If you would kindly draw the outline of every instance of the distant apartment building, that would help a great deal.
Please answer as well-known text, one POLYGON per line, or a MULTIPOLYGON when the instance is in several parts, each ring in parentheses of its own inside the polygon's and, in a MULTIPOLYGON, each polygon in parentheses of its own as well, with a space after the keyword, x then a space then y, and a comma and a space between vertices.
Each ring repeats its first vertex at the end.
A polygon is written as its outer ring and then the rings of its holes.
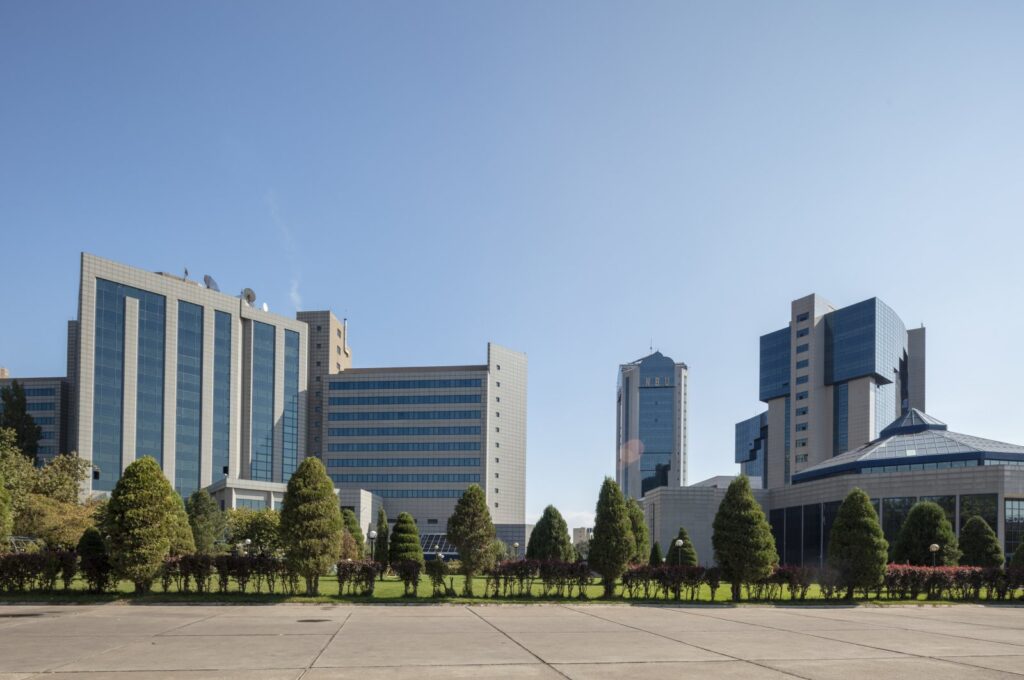
MULTIPOLYGON (((0 372, 0 388, 8 387, 15 381, 24 388, 27 411, 41 431, 36 457, 36 464, 44 464, 60 453, 68 453, 68 420, 70 389, 67 379, 60 377, 43 377, 11 378, 4 368, 0 372)), ((0 413, 4 405, 0 402, 0 413)))
POLYGON ((69 344, 76 356, 67 362, 75 367, 77 453, 93 465, 91 491, 111 492, 125 467, 140 456, 155 457, 176 490, 184 496, 223 479, 227 488, 245 487, 245 479, 264 484, 286 482, 305 453, 307 368, 306 323, 261 310, 245 292, 237 297, 180 276, 144 271, 83 253, 77 322, 71 327, 78 334, 69 344))
POLYGON ((579 545, 590 541, 593 537, 593 527, 578 527, 573 529, 573 535, 572 539, 574 545, 579 545))
POLYGON ((736 460, 749 473, 759 473, 763 489, 789 485, 795 474, 876 439, 885 427, 913 408, 925 410, 925 328, 907 330, 899 316, 881 300, 873 298, 838 309, 819 296, 811 295, 792 302, 788 326, 760 338, 760 399, 768 405, 767 412, 736 425, 736 460))
POLYGON ((639 499, 654 488, 666 486, 678 487, 687 484, 687 366, 657 352, 620 366, 617 386, 616 479, 626 496, 639 499))

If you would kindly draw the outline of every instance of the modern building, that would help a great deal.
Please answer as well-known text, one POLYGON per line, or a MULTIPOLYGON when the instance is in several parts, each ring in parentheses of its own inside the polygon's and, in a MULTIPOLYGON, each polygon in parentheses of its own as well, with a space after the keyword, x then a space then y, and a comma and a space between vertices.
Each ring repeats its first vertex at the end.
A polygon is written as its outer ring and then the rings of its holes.
POLYGON ((736 461, 758 475, 760 487, 773 488, 790 484, 794 475, 877 438, 882 429, 912 408, 925 409, 925 328, 907 330, 899 316, 881 300, 873 298, 838 309, 819 296, 809 295, 791 303, 791 317, 787 327, 760 337, 760 375, 759 398, 769 406, 765 413, 736 425, 736 461))
POLYGON ((593 537, 593 527, 578 527, 573 529, 572 541, 574 545, 579 545, 590 541, 593 537))
POLYGON ((639 499, 654 488, 666 486, 679 487, 687 483, 687 365, 673 361, 658 351, 619 367, 617 390, 617 416, 616 479, 626 496, 639 499))
POLYGON ((487 364, 396 368, 347 368, 344 325, 336 326, 328 312, 312 312, 301 315, 316 328, 311 337, 324 333, 323 347, 310 351, 326 351, 327 357, 312 367, 312 399, 311 450, 320 456, 343 497, 362 488, 381 500, 392 523, 401 510, 413 515, 423 534, 442 534, 458 500, 469 485, 478 484, 484 491, 499 537, 509 544, 526 542, 525 497, 527 356, 492 343, 488 345, 487 364))
POLYGON ((221 480, 225 486, 245 488, 247 482, 285 483, 306 451, 307 323, 268 312, 254 305, 255 296, 248 288, 238 297, 181 276, 141 270, 82 253, 78 320, 69 327, 75 335, 69 342, 69 366, 74 366, 76 437, 72 447, 94 466, 90 491, 106 493, 113 489, 125 467, 141 455, 157 459, 176 490, 184 496, 221 480))
MULTIPOLYGON (((62 377, 45 377, 11 378, 4 368, 0 380, 0 388, 5 388, 16 382, 24 388, 27 411, 41 430, 41 436, 37 446, 36 464, 44 464, 60 453, 68 453, 68 421, 70 390, 68 381, 62 377)), ((0 402, 0 413, 4 405, 0 402)))

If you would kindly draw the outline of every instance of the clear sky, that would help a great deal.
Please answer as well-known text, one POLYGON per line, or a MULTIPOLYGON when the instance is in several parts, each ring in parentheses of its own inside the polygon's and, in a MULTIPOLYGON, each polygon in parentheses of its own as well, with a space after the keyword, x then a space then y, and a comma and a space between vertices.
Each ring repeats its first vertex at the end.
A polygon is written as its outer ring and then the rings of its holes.
POLYGON ((646 354, 650 344, 690 367, 690 481, 733 472, 733 424, 757 412, 757 337, 787 323, 790 300, 815 291, 841 306, 879 295, 911 326, 928 325, 928 410, 958 431, 1024 444, 1021 401, 1024 273, 1024 4, 1017 2, 640 2, 301 2, 7 2, 0 6, 0 362, 17 375, 63 374, 66 320, 75 316, 80 250, 144 268, 212 274, 229 293, 250 285, 278 313, 329 307, 348 319, 356 366, 483 363, 488 340, 529 353, 528 520, 552 502, 577 526, 592 514, 600 481, 613 472, 616 366, 646 354))

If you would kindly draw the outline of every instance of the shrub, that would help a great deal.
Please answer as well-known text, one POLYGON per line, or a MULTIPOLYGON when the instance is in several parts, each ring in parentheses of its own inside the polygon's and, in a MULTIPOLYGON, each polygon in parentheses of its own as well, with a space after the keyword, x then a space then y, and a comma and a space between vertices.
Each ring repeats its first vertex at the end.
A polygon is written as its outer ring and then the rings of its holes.
POLYGON ((204 488, 192 493, 186 504, 188 519, 192 534, 196 552, 208 555, 212 555, 215 551, 217 543, 223 540, 226 529, 226 520, 225 513, 221 511, 216 502, 204 488))
POLYGON ((363 556, 365 541, 363 533, 353 510, 347 508, 342 511, 342 517, 345 528, 352 537, 354 546, 354 554, 345 556, 357 560, 361 560, 363 556))
POLYGON ((412 516, 408 513, 402 512, 398 516, 389 540, 389 562, 393 569, 398 562, 415 561, 423 565, 424 559, 417 526, 412 516))
POLYGON ((425 568, 427 575, 431 582, 432 590, 432 597, 438 597, 443 596, 448 593, 443 580, 449 575, 449 565, 442 559, 436 558, 426 562, 425 568))
POLYGON ((1002 566, 1004 559, 1004 555, 996 534, 982 517, 975 515, 967 520, 960 532, 959 546, 963 553, 960 562, 965 565, 993 568, 1002 566))
POLYGON ((399 578, 403 583, 405 597, 416 597, 421 574, 423 567, 423 563, 412 559, 406 559, 391 563, 392 567, 399 578))
POLYGON ((716 560, 723 576, 731 582, 733 600, 738 601, 741 595, 740 584, 754 582, 768 577, 778 562, 778 557, 769 525, 760 506, 754 498, 747 477, 742 474, 730 484, 716 514, 713 524, 712 542, 716 560))
POLYGON ((13 515, 10 495, 3 483, 3 479, 0 479, 0 554, 6 550, 13 526, 13 515))
POLYGON ((91 592, 99 593, 108 589, 111 584, 112 568, 102 536, 99 530, 95 527, 91 527, 83 533, 77 547, 77 552, 79 556, 81 573, 91 592))
POLYGON ((680 526, 677 536, 672 542, 669 548, 666 561, 667 565, 680 566, 696 566, 698 562, 698 557, 695 549, 684 527, 680 526), (679 541, 683 542, 678 546, 675 544, 679 541))
POLYGON ((172 497, 168 502, 173 506, 174 510, 170 520, 170 538, 169 553, 173 556, 178 556, 195 553, 196 548, 187 512, 182 498, 176 493, 172 491, 172 497))
POLYGON ((278 551, 281 545, 280 536, 280 513, 270 508, 259 510, 243 508, 228 510, 227 515, 227 530, 229 542, 236 545, 241 544, 247 539, 251 541, 248 547, 248 552, 259 554, 272 554, 278 551))
POLYGON ((343 526, 341 515, 333 485, 323 465, 318 459, 310 457, 304 459, 290 478, 285 495, 280 524, 281 535, 285 549, 286 559, 295 572, 305 579, 307 596, 318 596, 319 577, 328 571, 335 562, 340 551, 340 537, 343 526))
POLYGON ((527 559, 538 560, 553 560, 572 561, 574 554, 567 524, 562 516, 554 506, 550 505, 545 508, 543 513, 532 531, 525 554, 527 559))
POLYGON ((659 543, 655 541, 652 546, 648 561, 648 565, 652 567, 662 566, 663 558, 659 543))
POLYGON ((955 534, 945 512, 937 503, 922 500, 913 506, 902 526, 893 550, 893 562, 924 566, 932 565, 934 558, 939 565, 951 566, 957 564, 960 555, 955 534), (933 556, 929 549, 932 544, 940 545, 938 553, 933 556))
POLYGON ((835 577, 835 585, 846 589, 845 599, 852 599, 855 588, 867 589, 877 587, 885 577, 888 545, 884 537, 876 514, 866 493, 855 487, 840 506, 829 537, 828 564, 835 577))
POLYGON ((491 519, 484 492, 478 485, 472 484, 463 493, 447 523, 447 538, 457 549, 462 563, 464 575, 464 595, 472 597, 474 576, 487 566, 489 561, 488 551, 495 539, 496 531, 491 519))
POLYGON ((376 577, 379 570, 379 565, 371 561, 359 561, 343 560, 337 564, 337 576, 339 584, 339 596, 347 588, 350 595, 357 594, 361 596, 372 596, 375 589, 376 577))
POLYGON ((630 561, 634 563, 639 564, 649 557, 650 543, 647 526, 643 510, 636 499, 632 498, 626 499, 627 512, 629 516, 634 543, 634 551, 630 561))
POLYGON ((616 582, 624 572, 627 564, 634 554, 635 545, 632 533, 632 527, 624 497, 618 484, 613 480, 606 477, 602 485, 597 505, 594 531, 589 547, 589 564, 602 578, 605 598, 614 596, 616 582))

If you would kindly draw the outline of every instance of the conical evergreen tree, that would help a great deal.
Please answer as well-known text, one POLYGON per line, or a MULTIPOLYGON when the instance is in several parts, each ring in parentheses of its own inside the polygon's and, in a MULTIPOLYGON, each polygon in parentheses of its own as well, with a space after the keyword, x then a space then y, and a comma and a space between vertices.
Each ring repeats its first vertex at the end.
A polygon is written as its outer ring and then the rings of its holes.
POLYGON ((696 566, 698 562, 698 557, 695 549, 684 527, 681 526, 676 538, 672 542, 667 555, 667 563, 676 566, 696 566), (676 545, 677 541, 682 541, 681 545, 676 545))
POLYGON ((168 502, 175 508, 171 519, 169 553, 173 556, 189 555, 195 553, 196 549, 188 515, 183 500, 180 495, 172 491, 172 495, 168 502))
POLYGON ((993 568, 1002 567, 1004 560, 1004 555, 996 534, 982 517, 976 515, 968 519, 961 530, 959 540, 959 546, 963 553, 959 563, 966 565, 993 568))
POLYGON ((651 549, 651 550, 648 562, 649 566, 655 567, 662 566, 663 562, 663 557, 659 543, 655 541, 651 549))
POLYGON ((80 571, 91 592, 97 593, 102 592, 109 586, 110 574, 112 569, 102 535, 96 527, 90 527, 83 534, 77 546, 76 551, 80 560, 80 571))
POLYGON ((377 536, 374 546, 374 551, 373 560, 381 564, 388 564, 389 542, 389 526, 385 509, 382 506, 378 511, 376 528, 377 536))
POLYGON ((633 498, 628 498, 626 502, 631 524, 631 529, 634 541, 634 552, 630 562, 637 564, 641 564, 649 557, 650 543, 648 530, 644 512, 637 500, 633 498))
POLYGON ((852 599, 855 588, 869 589, 878 585, 886 575, 888 547, 874 509, 867 494, 859 488, 855 488, 848 495, 839 508, 829 536, 828 565, 836 572, 839 584, 847 589, 846 598, 852 599))
POLYGON ((1021 542, 1015 550, 1009 562, 1008 567, 1019 570, 1024 569, 1024 542, 1021 542))
POLYGON ((306 596, 318 596, 319 577, 327 572, 340 556, 341 534, 344 527, 334 487, 322 463, 315 457, 304 458, 289 480, 280 517, 280 532, 286 559, 294 570, 306 580, 306 596))
POLYGON ((364 553, 365 539, 353 510, 346 508, 342 512, 344 526, 352 537, 355 544, 355 557, 352 559, 362 559, 364 553))
POLYGON ((127 465, 112 493, 106 509, 105 531, 107 535, 111 563, 117 576, 132 582, 137 593, 147 592, 169 553, 173 537, 177 541, 176 526, 178 519, 177 497, 156 460, 151 457, 143 457, 127 465))
POLYGON ((393 565, 406 560, 414 560, 424 565, 424 558, 417 525, 410 513, 402 512, 398 516, 389 540, 389 563, 393 565))
POLYGON ((606 477, 602 485, 596 509, 595 525, 593 535, 589 545, 588 564, 602 576, 605 597, 613 597, 616 583, 623 573, 635 550, 635 543, 632 533, 632 526, 624 497, 618 484, 613 480, 606 477))
POLYGON ((754 498, 748 479, 742 474, 730 484, 716 514, 713 524, 712 542, 716 560, 724 578, 731 583, 733 600, 738 601, 741 596, 741 585, 768 577, 778 563, 778 556, 771 530, 761 507, 754 498))
POLYGON ((447 521, 447 537, 458 550, 464 574, 464 595, 473 597, 473 581, 475 574, 487 565, 491 547, 497 533, 491 519, 484 492, 478 485, 473 484, 468 487, 459 500, 452 515, 447 521))
POLYGON ((567 524, 562 516, 554 506, 548 505, 532 531, 526 551, 526 558, 534 560, 551 560, 572 561, 575 555, 571 542, 567 524))
POLYGON ((216 502, 204 488, 192 493, 186 504, 186 509, 197 553, 209 555, 214 553, 217 542, 222 540, 226 527, 226 514, 221 511, 216 502))
POLYGON ((957 564, 960 554, 955 533, 943 509, 938 504, 928 501, 923 501, 915 504, 911 509, 899 532, 893 551, 893 562, 922 566, 931 566, 934 558, 938 565, 952 566, 957 564), (934 557, 929 549, 933 543, 941 547, 934 557))

